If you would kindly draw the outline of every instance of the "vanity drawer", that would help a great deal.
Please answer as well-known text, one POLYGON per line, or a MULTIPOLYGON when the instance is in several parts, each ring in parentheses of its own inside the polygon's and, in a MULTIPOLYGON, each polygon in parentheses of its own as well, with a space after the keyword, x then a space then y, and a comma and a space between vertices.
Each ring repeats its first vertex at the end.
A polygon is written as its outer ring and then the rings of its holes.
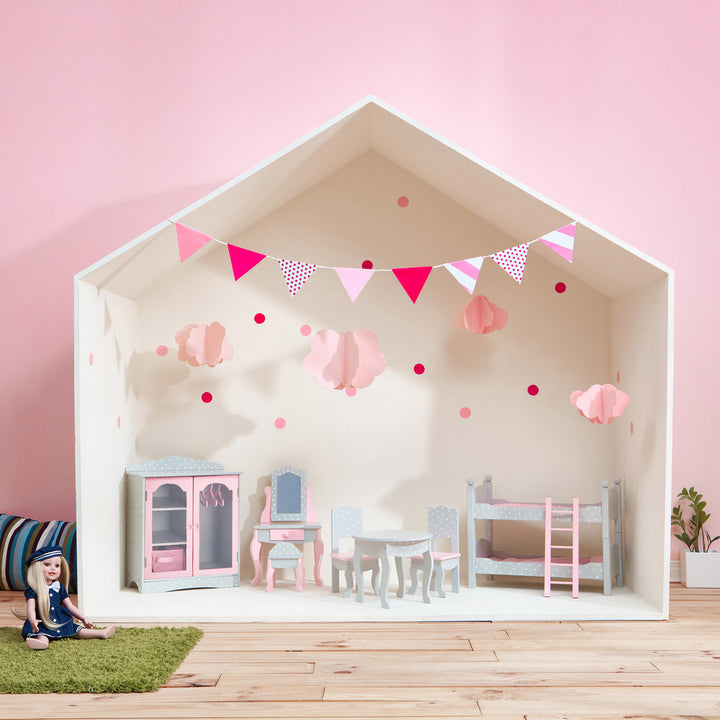
POLYGON ((270 541, 287 541, 291 542, 298 541, 304 541, 305 530, 301 529, 274 529, 270 531, 270 541))

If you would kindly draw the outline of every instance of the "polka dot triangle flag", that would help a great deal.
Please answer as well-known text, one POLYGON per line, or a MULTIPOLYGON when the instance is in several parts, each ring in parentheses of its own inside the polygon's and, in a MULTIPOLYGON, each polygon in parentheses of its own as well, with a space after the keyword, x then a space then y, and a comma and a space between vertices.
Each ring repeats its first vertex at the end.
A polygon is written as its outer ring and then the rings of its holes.
POLYGON ((528 243, 524 243, 491 255, 492 259, 519 283, 521 283, 528 254, 528 243))
POLYGON ((290 293, 294 296, 307 281, 317 268, 317 264, 312 264, 283 259, 278 260, 281 267, 283 275, 290 293))

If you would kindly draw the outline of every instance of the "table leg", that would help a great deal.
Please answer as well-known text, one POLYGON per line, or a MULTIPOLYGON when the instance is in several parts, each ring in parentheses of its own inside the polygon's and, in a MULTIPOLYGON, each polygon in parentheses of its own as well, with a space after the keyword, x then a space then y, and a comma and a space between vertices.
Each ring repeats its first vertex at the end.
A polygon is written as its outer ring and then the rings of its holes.
POLYGON ((397 598, 404 598, 405 582, 404 567, 403 558, 395 555, 395 561, 397 573, 398 581, 397 598))
POLYGON ((262 581, 262 561, 261 557, 262 543, 259 542, 258 537, 258 531, 254 529, 250 545, 250 551, 255 571, 255 575, 251 583, 254 586, 258 586, 262 581))
POLYGON ((382 608, 389 609, 389 605, 387 597, 387 593, 389 577, 389 556, 387 543, 383 547, 379 557, 381 565, 381 572, 380 595, 382 608))
POLYGON ((356 602, 364 602, 364 584, 362 581, 362 557, 363 553, 361 545, 357 540, 355 544, 353 559, 353 564, 355 577, 359 579, 357 583, 357 587, 356 602))
POLYGON ((316 586, 322 586, 323 582, 320 573, 320 567, 324 551, 324 546, 321 535, 320 528, 316 532, 316 538, 313 544, 314 546, 314 557, 315 561, 314 566, 314 579, 316 586))
POLYGON ((424 603, 430 603, 429 587, 433 568, 433 559, 431 550, 429 549, 423 553, 424 560, 423 573, 423 599, 424 603))

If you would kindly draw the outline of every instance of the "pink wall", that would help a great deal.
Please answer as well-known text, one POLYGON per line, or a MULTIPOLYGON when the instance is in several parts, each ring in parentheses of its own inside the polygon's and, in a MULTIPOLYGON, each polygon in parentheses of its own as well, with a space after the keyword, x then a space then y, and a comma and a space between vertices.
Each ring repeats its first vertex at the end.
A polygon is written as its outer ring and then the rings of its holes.
POLYGON ((715 506, 714 531, 720 533, 720 490, 716 432, 720 424, 720 388, 714 376, 717 325, 720 204, 715 196, 720 155, 720 104, 713 86, 720 57, 716 36, 720 6, 708 0, 604 1, 500 0, 290 1, 216 0, 212 3, 170 0, 75 0, 69 3, 5 0, 0 5, 0 230, 0 319, 5 350, 0 383, 5 400, 0 420, 4 480, 0 486, 0 510, 45 519, 74 517, 73 381, 73 274, 371 93, 473 153, 677 270, 674 486, 698 485, 715 506))

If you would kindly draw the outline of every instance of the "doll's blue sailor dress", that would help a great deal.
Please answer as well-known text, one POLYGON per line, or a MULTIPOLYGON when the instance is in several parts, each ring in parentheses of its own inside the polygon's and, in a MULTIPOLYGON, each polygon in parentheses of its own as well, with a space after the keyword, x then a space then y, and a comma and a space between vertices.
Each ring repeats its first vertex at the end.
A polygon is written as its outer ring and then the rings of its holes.
MULTIPOLYGON (((39 632, 34 632, 29 620, 25 621, 22 630, 23 639, 44 635, 51 639, 55 639, 73 636, 83 627, 75 622, 73 616, 61 603, 69 596, 64 585, 56 580, 48 587, 50 601, 49 616, 52 621, 62 626, 56 629, 46 627, 37 614, 39 632)), ((32 588, 27 587, 24 592, 26 600, 35 599, 37 604, 37 595, 32 588)))

